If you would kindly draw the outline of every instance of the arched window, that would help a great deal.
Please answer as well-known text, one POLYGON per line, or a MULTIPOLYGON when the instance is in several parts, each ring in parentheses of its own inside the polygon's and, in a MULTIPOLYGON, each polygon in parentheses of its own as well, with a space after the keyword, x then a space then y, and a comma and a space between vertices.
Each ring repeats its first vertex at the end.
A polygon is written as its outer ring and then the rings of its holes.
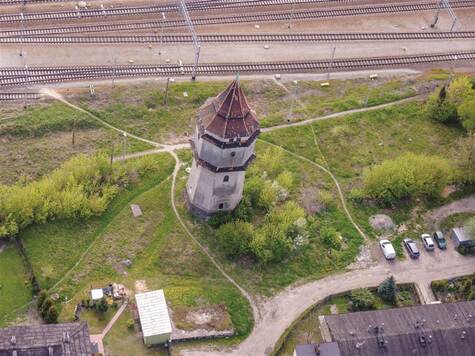
POLYGON ((234 152, 231 152, 231 157, 235 157, 236 153, 237 152, 232 151, 234 152))
POLYGON ((223 182, 228 182, 229 180, 229 176, 227 175, 225 176, 224 177, 223 182))
POLYGON ((219 209, 223 209, 224 208, 224 204, 222 203, 220 203, 218 207, 219 209))

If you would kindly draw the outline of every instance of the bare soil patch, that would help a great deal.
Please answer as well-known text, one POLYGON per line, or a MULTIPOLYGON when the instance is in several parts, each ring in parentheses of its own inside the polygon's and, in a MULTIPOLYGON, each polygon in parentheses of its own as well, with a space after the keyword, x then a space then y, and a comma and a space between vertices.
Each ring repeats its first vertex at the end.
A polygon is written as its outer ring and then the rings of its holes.
POLYGON ((173 319, 177 328, 185 330, 194 330, 201 329, 219 331, 232 329, 230 317, 225 305, 221 304, 219 305, 211 306, 200 308, 186 309, 178 308, 173 311, 173 319))

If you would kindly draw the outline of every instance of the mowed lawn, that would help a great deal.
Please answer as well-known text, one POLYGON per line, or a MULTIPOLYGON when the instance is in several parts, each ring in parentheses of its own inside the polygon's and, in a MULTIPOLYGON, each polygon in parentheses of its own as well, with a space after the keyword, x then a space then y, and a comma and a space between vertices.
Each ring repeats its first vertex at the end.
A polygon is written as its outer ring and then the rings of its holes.
POLYGON ((31 300, 32 294, 30 283, 22 260, 17 250, 11 243, 0 248, 0 327, 4 326, 9 322, 16 318, 17 312, 21 312, 25 310, 25 305, 31 300))

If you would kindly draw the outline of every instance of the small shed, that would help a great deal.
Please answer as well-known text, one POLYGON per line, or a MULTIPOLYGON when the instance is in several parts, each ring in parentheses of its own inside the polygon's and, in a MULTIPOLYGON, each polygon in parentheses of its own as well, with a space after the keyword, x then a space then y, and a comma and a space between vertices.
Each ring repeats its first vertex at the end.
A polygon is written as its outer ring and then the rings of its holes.
POLYGON ((467 228, 463 227, 456 227, 458 228, 453 228, 451 234, 451 238, 454 242, 456 248, 461 247, 459 246, 466 247, 470 247, 475 246, 475 239, 473 235, 472 237, 467 228))
POLYGON ((92 289, 91 292, 91 298, 93 301, 102 299, 104 296, 103 289, 92 289))
POLYGON ((171 323, 165 298, 163 290, 157 290, 144 293, 136 294, 136 302, 143 334, 144 343, 147 345, 161 344, 167 342, 170 338, 172 330, 171 323))

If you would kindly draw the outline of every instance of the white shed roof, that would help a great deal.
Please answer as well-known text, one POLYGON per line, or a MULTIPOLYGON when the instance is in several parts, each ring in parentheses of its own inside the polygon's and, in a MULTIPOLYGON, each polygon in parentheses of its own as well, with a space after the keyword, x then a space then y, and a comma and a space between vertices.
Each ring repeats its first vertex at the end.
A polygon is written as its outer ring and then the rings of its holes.
POLYGON ((163 289, 139 294, 135 296, 141 324, 144 337, 171 333, 172 329, 164 294, 163 289))
POLYGON ((91 292, 91 299, 94 300, 98 300, 103 298, 104 296, 103 289, 92 289, 91 292))

